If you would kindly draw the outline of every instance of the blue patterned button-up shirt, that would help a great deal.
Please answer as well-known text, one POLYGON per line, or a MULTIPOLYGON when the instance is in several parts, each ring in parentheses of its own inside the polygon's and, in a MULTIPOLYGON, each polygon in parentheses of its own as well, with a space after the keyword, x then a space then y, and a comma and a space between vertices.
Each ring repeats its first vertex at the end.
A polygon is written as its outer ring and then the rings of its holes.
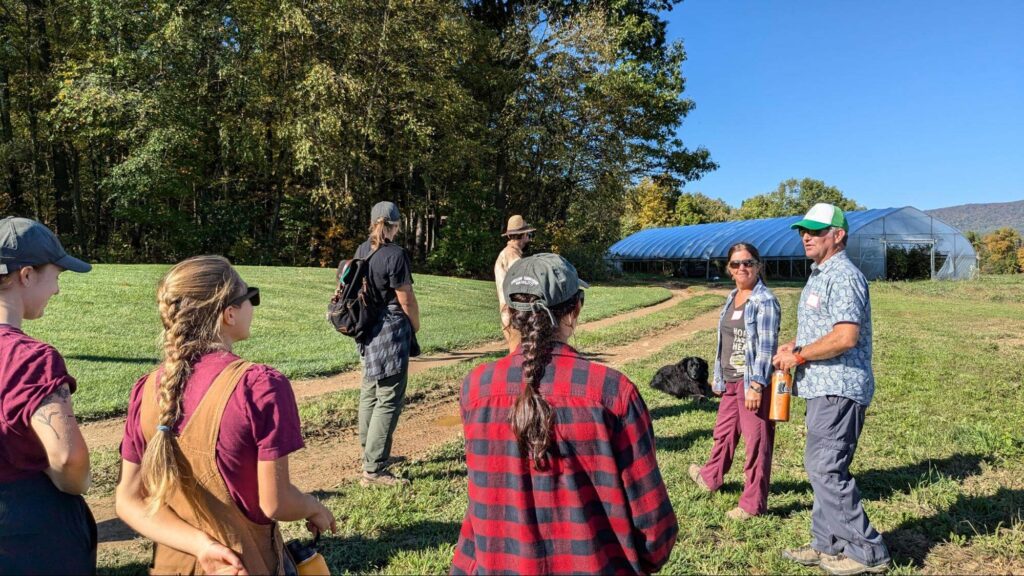
POLYGON ((812 272, 800 298, 796 342, 799 347, 809 345, 831 332, 837 323, 851 323, 859 325, 859 336, 856 346, 835 358, 811 361, 796 370, 796 393, 806 399, 829 395, 846 397, 866 406, 870 404, 874 393, 875 383, 872 368, 872 328, 869 289, 865 277, 847 256, 845 250, 837 253, 819 266, 812 263, 812 272))

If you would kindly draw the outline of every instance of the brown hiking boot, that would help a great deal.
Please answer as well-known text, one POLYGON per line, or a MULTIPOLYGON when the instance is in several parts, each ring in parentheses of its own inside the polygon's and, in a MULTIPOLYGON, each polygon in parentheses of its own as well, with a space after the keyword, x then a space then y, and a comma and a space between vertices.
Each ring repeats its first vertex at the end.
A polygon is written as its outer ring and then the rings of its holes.
POLYGON ((858 561, 843 554, 828 558, 822 557, 820 566, 825 572, 834 576, 852 576, 866 573, 879 574, 886 572, 890 566, 890 561, 886 560, 878 564, 871 566, 863 564, 858 561))
POLYGON ((403 486, 411 483, 406 479, 397 477, 387 471, 372 473, 364 471, 360 480, 360 485, 364 487, 368 487, 372 485, 383 486, 403 486))
POLYGON ((711 492, 704 479, 700 474, 701 467, 696 464, 690 464, 688 471, 690 478, 703 490, 707 492, 711 492))
POLYGON ((811 545, 807 545, 797 548, 787 549, 782 552, 782 558, 795 562, 804 566, 814 566, 818 565, 827 559, 833 559, 837 557, 815 550, 811 545))

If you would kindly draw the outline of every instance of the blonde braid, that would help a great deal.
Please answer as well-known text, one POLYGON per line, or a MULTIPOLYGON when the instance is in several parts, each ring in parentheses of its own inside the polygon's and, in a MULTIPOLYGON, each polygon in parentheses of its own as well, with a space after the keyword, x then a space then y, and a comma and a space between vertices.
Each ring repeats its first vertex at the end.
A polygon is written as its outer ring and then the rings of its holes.
POLYGON ((193 365, 204 353, 223 348, 219 333, 221 313, 231 299, 245 291, 246 286, 227 260, 218 256, 200 256, 183 261, 170 270, 161 282, 158 292, 158 304, 164 329, 162 335, 164 362, 157 395, 159 413, 158 430, 146 448, 142 463, 143 486, 148 499, 148 511, 151 515, 167 502, 182 485, 190 467, 182 454, 172 430, 183 414, 182 403, 183 390, 191 375, 193 365))

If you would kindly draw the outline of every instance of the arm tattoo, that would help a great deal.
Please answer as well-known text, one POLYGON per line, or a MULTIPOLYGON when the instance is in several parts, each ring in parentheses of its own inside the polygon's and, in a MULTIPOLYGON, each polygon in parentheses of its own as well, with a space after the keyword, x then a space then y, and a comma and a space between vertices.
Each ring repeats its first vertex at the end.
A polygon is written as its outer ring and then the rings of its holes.
POLYGON ((46 411, 46 413, 42 410, 37 411, 34 417, 36 421, 49 427, 53 432, 59 441, 61 438, 60 434, 56 430, 51 422, 54 416, 60 416, 60 409, 46 411))
MULTIPOLYGON (((40 423, 45 425, 51 429, 59 441, 62 438, 53 425, 52 421, 55 416, 60 417, 62 409, 61 404, 70 404, 70 391, 66 384, 44 398, 32 419, 40 423)), ((73 416, 68 417, 73 419, 73 416)))
POLYGON ((47 405, 57 403, 63 403, 69 401, 71 394, 68 385, 64 384, 52 393, 45 397, 40 404, 40 408, 47 405))

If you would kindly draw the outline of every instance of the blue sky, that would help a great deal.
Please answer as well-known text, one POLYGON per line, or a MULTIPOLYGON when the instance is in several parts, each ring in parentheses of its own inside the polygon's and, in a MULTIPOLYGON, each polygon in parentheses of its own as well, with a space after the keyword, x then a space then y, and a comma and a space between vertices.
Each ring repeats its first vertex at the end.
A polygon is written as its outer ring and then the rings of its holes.
POLYGON ((685 187, 737 205, 746 197, 772 190, 785 178, 815 177, 840 188, 848 196, 871 208, 910 205, 927 209, 966 203, 1024 200, 1024 0, 850 2, 687 0, 665 14, 670 40, 682 39, 689 57, 683 68, 687 83, 686 95, 698 104, 679 132, 687 147, 707 146, 720 169, 685 187))

